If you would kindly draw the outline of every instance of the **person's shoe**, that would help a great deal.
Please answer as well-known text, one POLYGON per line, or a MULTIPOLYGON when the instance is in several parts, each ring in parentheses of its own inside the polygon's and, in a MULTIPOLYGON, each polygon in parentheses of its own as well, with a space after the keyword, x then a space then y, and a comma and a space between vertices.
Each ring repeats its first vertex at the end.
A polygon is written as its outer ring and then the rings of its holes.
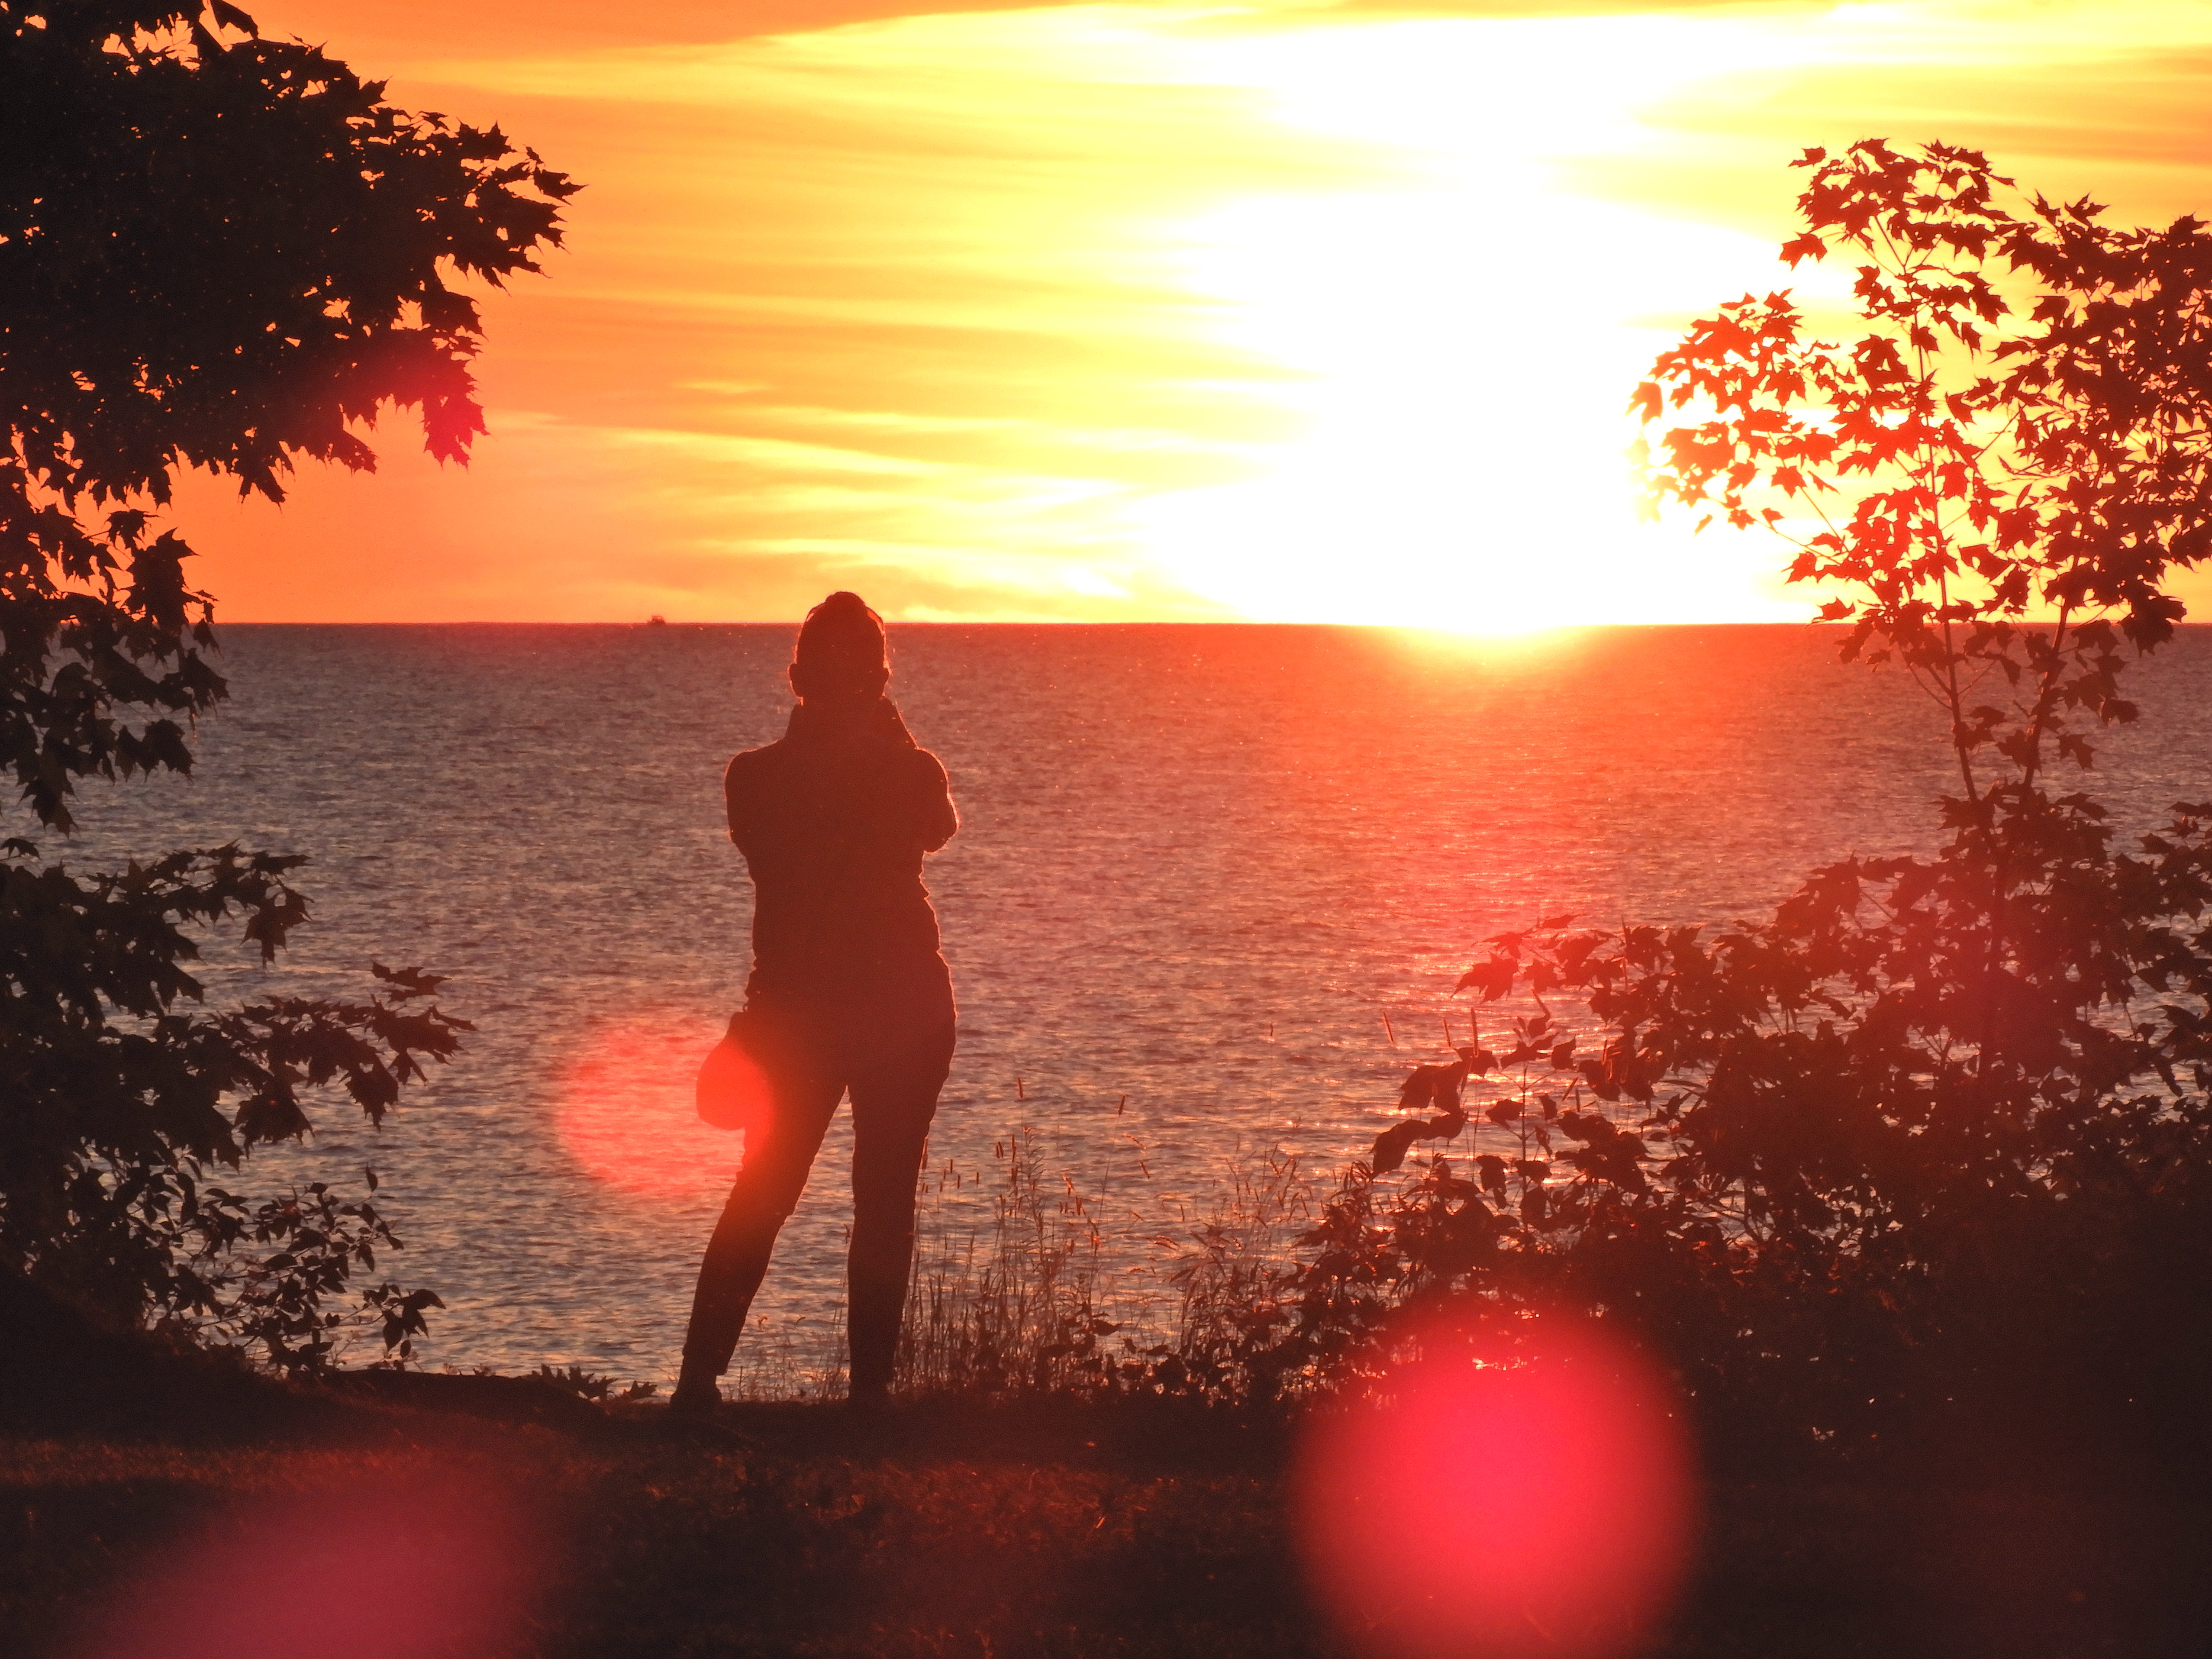
POLYGON ((711 1379, 682 1378, 670 1401, 669 1408, 672 1413, 689 1417, 704 1417, 711 1415, 722 1402, 718 1388, 711 1379))
POLYGON ((854 1416, 869 1419, 879 1419, 888 1413, 890 1407, 890 1393, 887 1384, 859 1383, 850 1387, 846 1404, 848 1411, 854 1416))

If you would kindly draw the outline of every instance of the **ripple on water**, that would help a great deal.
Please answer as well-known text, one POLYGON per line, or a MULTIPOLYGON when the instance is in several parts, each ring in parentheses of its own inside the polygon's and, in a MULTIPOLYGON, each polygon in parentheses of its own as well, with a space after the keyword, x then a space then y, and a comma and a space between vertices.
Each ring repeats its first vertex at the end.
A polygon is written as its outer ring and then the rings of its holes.
MULTIPOLYGON (((1442 648, 1388 633, 1322 628, 896 626, 896 694, 915 732, 951 769, 964 829, 928 869, 963 1005, 963 1042, 932 1144, 933 1169, 991 1172, 993 1144, 1032 1123, 1139 1257, 1162 1205, 1200 1207, 1236 1151, 1280 1146, 1332 1168, 1383 1125, 1407 1063, 1440 1054, 1453 981, 1485 935, 1555 911, 1677 922, 1754 914, 1820 860, 1927 846, 1947 759, 1926 705, 1898 676, 1838 665, 1822 637, 1798 629, 1624 629, 1442 648)), ((790 628, 260 627, 225 630, 233 700, 202 728, 197 775, 88 792, 72 864, 224 840, 306 854, 316 921, 276 971, 217 953, 212 996, 352 990, 372 957, 451 975, 446 1005, 478 1026, 465 1052, 374 1133, 331 1103, 315 1145, 256 1157, 244 1184, 258 1188, 375 1164, 407 1249, 394 1271, 445 1296, 428 1359, 516 1370, 544 1361, 657 1379, 672 1371, 696 1261, 738 1147, 689 1117, 690 1075, 742 992, 750 896, 719 817, 725 759, 781 733, 790 628)), ((2203 784, 2212 740, 2212 634, 2197 629, 2141 675, 2145 722, 2103 743, 2100 785, 2135 819, 2203 784)), ((774 1331, 820 1320, 840 1292, 849 1139, 841 1118, 782 1243, 761 1308, 774 1331)), ((989 1189, 965 1176, 932 1201, 978 1213, 989 1189)))

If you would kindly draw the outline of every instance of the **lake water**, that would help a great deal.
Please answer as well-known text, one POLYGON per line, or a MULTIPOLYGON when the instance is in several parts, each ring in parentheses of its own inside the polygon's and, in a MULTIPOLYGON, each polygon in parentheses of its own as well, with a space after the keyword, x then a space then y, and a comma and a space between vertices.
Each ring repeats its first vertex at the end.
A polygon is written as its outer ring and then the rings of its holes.
MULTIPOLYGON (((1019 1125, 1033 1127, 1133 1263, 1164 1215, 1204 1208, 1234 1158, 1279 1147, 1331 1169, 1385 1127, 1407 1064, 1441 1057, 1444 1018, 1464 1037, 1468 1006, 1451 988, 1486 935, 1561 910, 1593 921, 1710 921, 1758 912, 1820 860, 1928 847, 1948 762, 1936 709, 1899 674, 1837 664, 1832 635, 1793 628, 1606 629, 1498 643, 1332 628, 896 626, 894 693, 917 737, 949 766, 963 830, 927 867, 962 1006, 961 1048, 932 1140, 940 1211, 985 1191, 973 1179, 1019 1125)), ((580 1364, 628 1379, 672 1376, 696 1261, 738 1147, 690 1118, 690 1076, 739 997, 747 967, 748 884, 720 821, 720 774, 728 754, 781 735, 791 627, 258 627, 224 631, 233 698, 200 732, 198 774, 88 791, 72 864, 224 841, 305 854, 315 921, 276 970, 214 952, 211 1000, 294 991, 359 995, 370 957, 452 975, 441 1001, 477 1025, 465 1051, 372 1133, 339 1101, 325 1106, 312 1146, 258 1153, 236 1184, 252 1192, 374 1165, 407 1249, 391 1270, 445 1297, 422 1358, 434 1365, 580 1364)), ((2212 782, 2212 630, 2193 629, 2137 675, 2145 723, 2105 737, 2096 786, 2136 821, 2212 782)), ((820 1328, 841 1284, 848 1142, 840 1126, 786 1235, 759 1308, 769 1332, 820 1328)))

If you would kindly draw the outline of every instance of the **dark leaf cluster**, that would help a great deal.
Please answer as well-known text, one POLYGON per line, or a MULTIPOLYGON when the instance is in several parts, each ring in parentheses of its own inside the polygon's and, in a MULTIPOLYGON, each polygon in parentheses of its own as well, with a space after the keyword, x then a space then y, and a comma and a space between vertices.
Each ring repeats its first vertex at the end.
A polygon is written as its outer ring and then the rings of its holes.
POLYGON ((2166 576, 2199 563, 2212 545, 2212 233, 2191 216, 2162 228, 2116 228, 2094 203, 2019 199, 1978 153, 1933 143, 1913 154, 1869 139, 1836 157, 1812 149, 1796 164, 1813 172, 1798 204, 1807 228, 1783 250, 1791 262, 1837 255, 1857 260, 1854 290, 1864 332, 1848 343, 1815 338, 1789 292, 1741 298, 1695 324, 1638 390, 1632 406, 1656 433, 1652 495, 1741 526, 1771 524, 1799 548, 1789 576, 1832 592, 1823 616, 1852 623, 1846 655, 1904 663, 1946 710, 1970 805, 1989 804, 1978 769, 1996 759, 2032 783, 2051 754, 2087 767, 2090 729, 2136 714, 2117 688, 2123 648, 2151 649, 2167 640, 2181 611, 2166 576))
POLYGON ((235 1167, 252 1146, 307 1133, 307 1096, 340 1087, 374 1124, 427 1063, 451 1057, 467 1026, 436 1008, 434 977, 378 969, 379 991, 361 1004, 282 997, 226 1011, 203 1011, 196 934, 228 919, 269 959, 305 915, 305 902, 283 878, 301 860, 223 848, 173 854, 120 874, 77 878, 20 842, 0 868, 0 1266, 127 1324, 149 1309, 207 1312, 197 1280, 174 1261, 181 1229, 225 1248, 240 1236, 215 1228, 198 1184, 210 1165, 235 1167))
MULTIPOLYGON (((469 283, 498 285, 561 242, 561 205, 577 186, 493 129, 403 111, 319 47, 268 39, 236 5, 0 0, 0 756, 32 820, 67 835, 80 781, 190 768, 192 722, 223 696, 209 598, 185 578, 186 543, 151 523, 181 469, 201 467, 276 501, 298 456, 367 471, 375 459, 362 434, 387 404, 416 410, 431 454, 462 462, 483 425, 470 367, 483 333, 469 283)), ((329 1347, 320 1301, 394 1241, 374 1209, 316 1189, 253 1206, 200 1182, 258 1144, 306 1134, 312 1096, 342 1089, 374 1123, 466 1027, 434 1006, 434 976, 377 967, 378 988, 360 1003, 279 997, 227 1012, 203 1008, 197 938, 229 921, 269 960, 307 912, 286 876, 301 860, 226 848, 171 854, 109 875, 76 876, 16 835, 0 864, 0 1266, 124 1324, 184 1320, 258 1346, 276 1364, 314 1363, 329 1347), (246 1268, 225 1266, 233 1249, 264 1251, 246 1268)), ((366 1298, 392 1349, 404 1352, 436 1297, 384 1285, 366 1298)))
POLYGON ((278 500, 295 453, 367 469, 374 457, 354 430, 390 402, 419 410, 429 452, 460 460, 483 425, 468 366, 482 335, 477 305, 448 276, 489 281, 537 269, 536 250, 560 242, 559 204, 576 186, 499 132, 397 110, 343 64, 305 44, 264 40, 236 8, 7 0, 0 5, 0 415, 14 436, 14 464, 64 501, 166 500, 174 471, 201 465, 238 478, 241 489, 278 500))
POLYGON ((148 525, 180 469, 202 466, 276 501, 297 454, 368 470, 375 457, 359 434, 387 403, 418 409, 429 451, 460 461, 483 426, 469 367, 482 337, 477 307, 449 276, 500 283, 560 240, 559 205, 576 187, 498 132, 402 112, 319 48, 263 40, 238 9, 0 0, 0 757, 40 822, 70 829, 69 794, 77 779, 191 766, 185 731, 225 690, 210 662, 212 601, 185 578, 188 544, 148 525))
MULTIPOLYGON (((325 1182, 253 1203, 217 1187, 204 1185, 152 1218, 152 1229, 167 1246, 160 1257, 169 1275, 155 1301, 158 1327, 198 1342, 220 1342, 244 1348, 273 1369, 293 1374, 321 1370, 341 1352, 351 1326, 367 1324, 380 1336, 385 1364, 403 1365, 412 1357, 414 1338, 428 1330, 424 1310, 445 1305, 434 1291, 384 1280, 362 1291, 351 1313, 332 1306, 356 1271, 375 1273, 378 1249, 397 1249, 401 1243, 370 1199, 343 1200, 325 1182)), ((378 1184, 374 1170, 363 1171, 371 1195, 378 1184)))

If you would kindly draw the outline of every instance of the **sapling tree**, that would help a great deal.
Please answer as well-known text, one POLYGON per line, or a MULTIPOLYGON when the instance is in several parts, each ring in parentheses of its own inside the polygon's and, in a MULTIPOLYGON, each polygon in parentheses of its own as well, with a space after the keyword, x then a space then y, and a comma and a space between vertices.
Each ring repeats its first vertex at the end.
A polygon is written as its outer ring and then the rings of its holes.
POLYGON ((1638 392, 1656 502, 1789 538, 1791 580, 1821 588, 1846 659, 1900 665, 1933 698, 1956 763, 1931 856, 1851 857, 1814 872, 1761 923, 1578 930, 1559 920, 1494 939, 1461 988, 1520 1003, 1498 1053, 1468 1048, 1413 1091, 1439 1114, 1394 1133, 1331 1209, 1283 1312, 1276 1373, 1307 1376, 1358 1351, 1347 1339, 1409 1299, 1456 1298, 1474 1310, 1560 1298, 1638 1321, 1711 1391, 1844 1443, 2006 1411, 2069 1413, 2075 1432, 2141 1415, 2172 1430, 2212 1373, 2212 805, 2177 802, 2166 823, 2124 841, 2081 780, 2099 726, 2136 718, 2119 684, 2129 659, 2166 643, 2182 611, 2172 580, 2212 549, 2212 231, 2191 217, 2161 228, 2116 228, 2094 204, 2021 197, 1974 151, 1863 142, 1835 157, 1813 149, 1790 260, 1850 259, 1858 319, 1845 340, 1822 339, 1788 292, 1741 299, 1693 325, 1638 392), (1464 1173, 1434 1158, 1395 1196, 1372 1182, 1417 1137, 1451 1143, 1470 1121, 1484 1145, 1464 1173))
MULTIPOLYGON (((262 39, 252 18, 225 1, 0 0, 0 760, 19 785, 23 820, 0 854, 0 1290, 33 1285, 126 1325, 179 1319, 254 1343, 280 1364, 319 1363, 338 1316, 322 1304, 392 1238, 370 1199, 344 1200, 323 1186, 256 1204, 203 1182, 257 1145, 305 1134, 312 1093, 339 1086, 373 1122, 467 1029, 433 1004, 434 975, 376 967, 372 991, 355 1002, 283 997, 211 1010, 191 968, 206 929, 234 925, 268 962, 307 914, 289 873, 302 860, 228 847, 158 854, 117 873, 79 875, 50 855, 84 781, 191 769, 191 722, 225 695, 213 658, 212 600, 186 577, 187 543, 159 522, 179 471, 199 466, 276 502, 298 456, 367 471, 375 460, 362 433, 388 404, 416 410, 429 452, 460 462, 483 425, 468 364, 483 336, 477 305, 452 278, 500 283, 558 240, 560 204, 576 186, 499 132, 403 111, 319 48, 262 39)), ((384 1283, 367 1292, 390 1346, 404 1345, 435 1297, 384 1283)))

